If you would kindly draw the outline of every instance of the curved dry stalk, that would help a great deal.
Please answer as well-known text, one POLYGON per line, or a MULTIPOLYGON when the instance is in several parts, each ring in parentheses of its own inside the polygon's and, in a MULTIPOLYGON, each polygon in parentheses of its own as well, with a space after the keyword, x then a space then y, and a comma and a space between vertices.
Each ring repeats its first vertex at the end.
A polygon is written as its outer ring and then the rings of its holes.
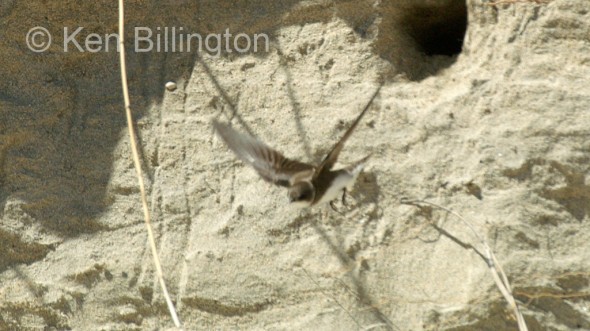
POLYGON ((301 268, 305 274, 317 287, 323 295, 332 300, 343 310, 358 327, 359 329, 362 327, 359 323, 354 317, 351 313, 351 312, 346 309, 335 297, 329 295, 323 291, 317 281, 311 277, 305 268, 301 268))
POLYGON ((527 3, 546 4, 550 2, 550 0, 496 0, 498 1, 494 1, 486 3, 486 5, 493 6, 495 6, 503 4, 527 3))
POLYGON ((459 214, 447 208, 432 202, 421 200, 415 200, 403 199, 401 203, 415 205, 426 204, 443 210, 459 219, 463 224, 467 226, 478 240, 484 249, 485 261, 499 290, 512 309, 517 321, 518 326, 520 331, 529 331, 523 316, 518 307, 514 298, 510 284, 505 273, 487 242, 475 229, 468 221, 459 214))
POLYGON ((167 290, 157 249, 151 224, 147 200, 139 156, 138 152, 130 106, 130 99, 128 89, 124 41, 124 0, 119 0, 119 48, 122 86, 129 135, 132 154, 140 191, 145 222, 152 254, 157 276, 166 302, 175 325, 177 328, 181 328, 181 323, 176 312, 174 305, 167 290))

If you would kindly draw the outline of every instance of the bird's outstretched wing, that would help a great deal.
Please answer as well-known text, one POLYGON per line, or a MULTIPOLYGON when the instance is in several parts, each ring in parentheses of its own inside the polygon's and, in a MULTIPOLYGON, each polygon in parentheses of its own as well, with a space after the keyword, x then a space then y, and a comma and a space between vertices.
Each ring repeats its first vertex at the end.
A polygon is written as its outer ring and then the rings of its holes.
POLYGON ((316 177, 321 173, 325 171, 329 171, 333 167, 336 162, 341 151, 346 141, 352 133, 378 94, 381 88, 381 85, 373 95, 363 110, 357 118, 345 133, 343 137, 336 144, 317 168, 314 177, 316 177))
POLYGON ((246 134, 238 132, 227 125, 217 121, 213 121, 214 128, 223 140, 233 152, 237 155, 240 160, 253 167, 263 179, 278 185, 287 187, 291 186, 295 179, 305 176, 311 177, 316 169, 311 165, 286 158, 282 154, 266 145, 260 141, 246 134))

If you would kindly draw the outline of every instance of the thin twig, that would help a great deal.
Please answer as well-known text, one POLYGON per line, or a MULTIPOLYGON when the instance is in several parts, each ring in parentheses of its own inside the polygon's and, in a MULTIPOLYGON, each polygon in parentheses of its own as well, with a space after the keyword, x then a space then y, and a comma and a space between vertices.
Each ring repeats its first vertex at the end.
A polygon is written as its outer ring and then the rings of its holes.
POLYGON ((485 260, 496 284, 502 294, 511 307, 516 318, 518 325, 520 331, 528 331, 528 329, 523 316, 518 307, 514 298, 510 284, 505 273, 487 242, 475 229, 467 220, 457 213, 438 204, 423 200, 413 200, 403 199, 401 203, 412 205, 426 204, 443 210, 456 217, 466 225, 480 242, 484 249, 485 260))
POLYGON ((167 290, 157 249, 151 224, 147 200, 137 145, 130 106, 130 101, 128 89, 126 61, 125 58, 124 35, 124 0, 119 0, 119 41, 120 45, 119 52, 120 56, 121 76, 126 115, 131 148, 133 159, 139 185, 145 222, 152 254, 157 276, 165 299, 169 309, 172 318, 176 327, 181 329, 181 324, 172 301, 167 290))
POLYGON ((329 295, 324 291, 321 288, 318 282, 314 279, 309 274, 305 268, 301 268, 305 274, 317 287, 317 288, 323 295, 332 300, 344 311, 359 328, 359 329, 363 327, 359 324, 359 323, 349 311, 333 296, 329 295))
POLYGON ((502 4, 510 4, 523 3, 527 3, 546 4, 550 2, 550 0, 496 0, 498 1, 494 1, 486 3, 486 5, 491 6, 496 6, 502 4))

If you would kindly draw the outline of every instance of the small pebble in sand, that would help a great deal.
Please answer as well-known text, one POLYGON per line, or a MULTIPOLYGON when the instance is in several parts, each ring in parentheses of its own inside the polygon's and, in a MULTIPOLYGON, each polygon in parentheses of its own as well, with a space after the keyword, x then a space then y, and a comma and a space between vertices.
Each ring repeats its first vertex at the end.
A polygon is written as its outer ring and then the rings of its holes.
POLYGON ((176 90, 177 86, 175 82, 169 81, 171 82, 167 82, 165 86, 168 91, 172 91, 176 90))

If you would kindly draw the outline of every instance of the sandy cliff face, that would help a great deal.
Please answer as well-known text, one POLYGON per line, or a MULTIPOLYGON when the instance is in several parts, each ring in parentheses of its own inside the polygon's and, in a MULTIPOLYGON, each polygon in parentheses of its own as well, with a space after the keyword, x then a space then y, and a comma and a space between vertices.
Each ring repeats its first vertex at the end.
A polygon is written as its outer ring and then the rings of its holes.
MULTIPOLYGON (((327 330, 355 329, 436 330, 513 330, 517 326, 480 256, 478 243, 465 226, 443 212, 401 204, 401 198, 425 198, 463 214, 490 243, 511 281, 530 330, 590 329, 590 3, 586 0, 556 0, 545 4, 525 3, 491 6, 481 1, 286 1, 214 2, 173 1, 157 5, 134 0, 127 3, 128 27, 180 27, 195 33, 266 33, 270 41, 269 52, 206 54, 161 52, 129 53, 131 96, 142 146, 142 157, 166 280, 186 329, 327 330), (382 81, 382 92, 342 152, 341 165, 374 154, 348 198, 349 206, 301 211, 289 207, 285 190, 261 181, 253 170, 242 165, 212 131, 210 120, 230 121, 240 130, 249 131, 291 157, 317 163, 341 136, 382 81), (167 80, 178 83, 175 92, 164 89, 167 80)), ((126 133, 116 52, 63 52, 63 27, 84 27, 83 36, 116 32, 116 4, 111 1, 91 2, 2 1, 0 9, 0 169, 0 329, 153 330, 172 327, 151 263, 126 133), (44 53, 31 53, 24 40, 28 29, 41 25, 54 34, 54 44, 44 53)))

